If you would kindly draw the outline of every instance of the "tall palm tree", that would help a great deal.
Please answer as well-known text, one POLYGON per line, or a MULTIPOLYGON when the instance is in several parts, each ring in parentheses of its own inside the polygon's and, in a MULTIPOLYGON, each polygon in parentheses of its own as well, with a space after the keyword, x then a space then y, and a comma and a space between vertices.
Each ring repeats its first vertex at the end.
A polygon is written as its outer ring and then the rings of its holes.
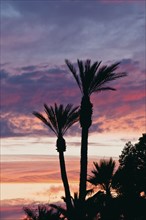
POLYGON ((58 153, 59 153, 59 159, 60 165, 61 177, 63 182, 65 193, 67 208, 68 212, 70 213, 72 209, 71 197, 66 170, 65 162, 64 157, 64 153, 66 150, 66 143, 64 138, 63 137, 68 128, 70 128, 74 123, 78 121, 79 117, 79 112, 78 107, 74 107, 70 104, 69 104, 65 107, 62 105, 57 106, 57 104, 56 103, 54 107, 52 106, 48 107, 45 103, 44 106, 47 117, 46 119, 42 114, 34 111, 33 114, 38 118, 54 132, 57 137, 56 145, 58 153))
POLYGON ((86 189, 87 169, 88 161, 87 157, 88 151, 88 131, 92 123, 92 115, 93 109, 92 111, 93 106, 90 100, 90 97, 92 93, 96 92, 98 93, 102 91, 111 90, 116 90, 112 87, 108 87, 107 84, 112 81, 125 76, 128 75, 124 72, 120 73, 115 72, 119 66, 119 62, 113 64, 109 66, 104 66, 100 67, 101 62, 94 62, 91 66, 91 60, 86 60, 84 64, 82 60, 77 60, 78 70, 78 72, 72 63, 68 60, 66 59, 65 61, 69 69, 73 75, 78 85, 82 95, 82 97, 80 109, 80 125, 82 129, 81 151, 80 172, 80 180, 79 193, 79 197, 81 200, 85 200, 86 189))

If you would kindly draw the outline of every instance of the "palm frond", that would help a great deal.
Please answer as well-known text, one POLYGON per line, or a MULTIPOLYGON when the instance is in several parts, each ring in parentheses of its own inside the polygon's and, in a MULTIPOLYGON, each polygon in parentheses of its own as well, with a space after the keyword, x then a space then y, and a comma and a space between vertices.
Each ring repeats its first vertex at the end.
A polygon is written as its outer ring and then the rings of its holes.
POLYGON ((68 112, 66 119, 66 123, 64 125, 63 130, 62 128, 63 133, 64 135, 66 131, 75 123, 79 120, 80 110, 79 112, 79 107, 72 108, 72 106, 70 106, 70 110, 68 112))
POLYGON ((50 208, 51 207, 59 211, 63 216, 67 217, 68 215, 67 210, 64 208, 60 206, 54 204, 50 204, 50 208))
POLYGON ((36 210, 33 209, 28 207, 23 207, 23 210, 24 212, 30 220, 37 220, 36 210))
POLYGON ((84 91, 83 90, 85 82, 85 72, 83 62, 79 60, 77 60, 78 64, 79 72, 79 76, 80 82, 81 90, 82 94, 84 91))
POLYGON ((89 88, 92 81, 96 72, 95 70, 97 63, 96 61, 91 67, 91 61, 89 60, 88 59, 85 63, 85 68, 84 79, 83 90, 85 95, 87 93, 88 95, 89 88))
POLYGON ((48 108, 47 104, 44 104, 45 111, 49 120, 53 127, 56 132, 57 135, 59 131, 58 130, 58 126, 56 118, 55 110, 56 109, 51 106, 49 107, 48 108))
POLYGON ((72 73, 82 93, 82 88, 80 80, 77 74, 76 70, 70 61, 66 59, 65 62, 68 67, 72 73))
POLYGON ((92 90, 92 84, 96 73, 98 68, 99 68, 99 67, 101 63, 101 60, 100 62, 96 61, 98 62, 94 62, 90 69, 89 69, 87 73, 86 71, 86 83, 85 88, 88 92, 89 95, 90 93, 91 88, 92 90))
POLYGON ((78 85, 80 89, 82 94, 86 96, 86 95, 90 95, 94 92, 99 92, 105 90, 115 90, 115 89, 111 87, 107 87, 106 84, 108 84, 110 82, 119 78, 127 76, 127 73, 125 72, 115 72, 117 69, 120 63, 121 62, 117 62, 109 66, 105 65, 105 66, 100 67, 101 61, 99 63, 98 61, 94 62, 91 66, 91 62, 90 60, 86 60, 84 64, 82 60, 77 60, 78 67, 79 71, 79 74, 77 71, 74 67, 69 60, 65 60, 66 63, 68 67, 74 76, 78 85))
POLYGON ((46 125, 56 134, 57 134, 51 123, 48 121, 47 120, 43 115, 35 111, 34 110, 33 115, 34 115, 38 118, 46 125))
POLYGON ((115 163, 116 162, 112 160, 112 158, 108 159, 110 160, 100 160, 100 163, 94 162, 93 161, 94 167, 94 169, 90 172, 92 173, 88 179, 88 183, 89 182, 94 185, 96 186, 98 185, 102 185, 104 187, 106 185, 111 183, 113 175, 114 175, 115 163))
POLYGON ((116 91, 116 89, 111 87, 101 87, 103 88, 99 88, 95 89, 95 92, 97 92, 109 90, 116 91))
POLYGON ((67 130, 69 128, 75 123, 79 120, 79 107, 73 107, 72 103, 65 106, 61 105, 63 104, 57 105, 56 102, 54 106, 49 106, 49 107, 45 104, 44 103, 45 112, 47 116, 47 118, 46 118, 41 114, 37 112, 34 111, 33 114, 38 118, 46 125, 55 133, 58 138, 60 135, 63 136, 67 130))
MULTIPOLYGON (((127 76, 127 73, 125 72, 123 72, 119 73, 114 71, 117 70, 119 63, 120 62, 116 63, 115 63, 109 66, 104 66, 99 69, 96 74, 92 82, 90 93, 91 95, 91 93, 101 91, 103 87, 103 90, 106 90, 104 89, 106 84, 119 78, 127 76)), ((109 87, 110 90, 114 90, 114 88, 109 87)))

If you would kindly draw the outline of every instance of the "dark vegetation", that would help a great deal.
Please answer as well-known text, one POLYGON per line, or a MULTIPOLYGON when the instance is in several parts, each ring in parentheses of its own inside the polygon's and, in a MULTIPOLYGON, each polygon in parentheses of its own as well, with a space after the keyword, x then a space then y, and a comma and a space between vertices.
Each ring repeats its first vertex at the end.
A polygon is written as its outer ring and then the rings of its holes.
POLYGON ((64 106, 55 104, 56 105, 48 107, 45 103, 44 107, 46 113, 46 117, 36 111, 32 113, 38 118, 54 132, 57 137, 56 147, 59 154, 60 168, 61 176, 64 188, 65 197, 63 197, 64 203, 63 207, 55 204, 40 205, 36 208, 23 207, 26 216, 25 220, 96 220, 146 220, 146 134, 143 134, 138 143, 134 145, 130 142, 126 144, 119 158, 119 165, 116 170, 116 162, 111 158, 108 160, 102 159, 99 163, 93 162, 94 167, 90 175, 87 175, 88 157, 88 135, 89 129, 92 124, 93 105, 90 100, 91 93, 111 90, 111 91, 116 89, 107 85, 112 81, 127 75, 126 73, 120 73, 116 72, 120 63, 116 63, 109 66, 104 66, 100 67, 101 62, 95 62, 91 65, 90 59, 84 62, 77 60, 78 70, 66 59, 66 64, 73 75, 81 92, 82 97, 80 107, 74 107, 71 105, 64 106), (64 137, 65 132, 77 121, 79 121, 81 129, 81 148, 80 173, 79 192, 74 193, 72 198, 66 170, 64 155, 64 151, 66 150, 66 143, 64 137), (87 189, 87 183, 88 183, 91 188, 87 189))

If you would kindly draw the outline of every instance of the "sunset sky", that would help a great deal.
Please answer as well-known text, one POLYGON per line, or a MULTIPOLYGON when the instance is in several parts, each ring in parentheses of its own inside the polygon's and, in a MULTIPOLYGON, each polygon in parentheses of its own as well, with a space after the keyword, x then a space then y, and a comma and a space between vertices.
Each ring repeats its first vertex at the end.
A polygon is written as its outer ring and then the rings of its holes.
MULTIPOLYGON (((127 77, 118 80, 110 84, 115 87, 118 91, 110 91, 92 95, 91 100, 94 106, 93 119, 93 124, 90 130, 89 141, 89 157, 107 157, 111 156, 118 157, 126 142, 131 141, 135 143, 142 134, 146 132, 146 106, 145 99, 146 93, 145 71, 146 73, 145 58, 145 40, 146 36, 145 31, 145 1, 141 0, 106 0, 78 1, 64 0, 60 1, 34 0, 14 0, 16 1, 1 0, 1 22, 0 26, 1 36, 1 69, 1 144, 2 164, 3 171, 2 176, 3 190, 3 203, 5 207, 3 214, 3 219, 11 219, 6 214, 9 202, 15 204, 14 199, 19 203, 24 201, 23 192, 25 182, 30 183, 34 182, 39 183, 46 183, 48 178, 50 182, 57 182, 58 171, 59 167, 58 162, 53 166, 56 161, 57 155, 55 144, 57 140, 52 133, 36 118, 31 114, 35 110, 43 113, 43 104, 53 105, 55 103, 80 105, 81 96, 80 92, 72 75, 66 66, 64 60, 68 59, 75 65, 78 58, 84 60, 89 59, 93 62, 98 60, 107 65, 116 62, 121 62, 118 71, 123 71, 128 73, 127 77), (15 197, 10 192, 16 192, 12 188, 12 183, 21 186, 20 194, 15 197), (47 166, 51 167, 47 172, 47 166)), ((65 137, 67 142, 67 150, 65 154, 69 158, 74 158, 75 162, 76 177, 79 173, 78 158, 80 154, 80 134, 81 130, 78 123, 68 131, 65 137)), ((72 170, 70 173, 70 178, 72 182, 77 181, 72 170)), ((69 162, 69 170, 72 165, 69 162)), ((32 198, 27 197, 25 201, 32 198)), ((13 214, 10 209, 10 216, 13 214)))

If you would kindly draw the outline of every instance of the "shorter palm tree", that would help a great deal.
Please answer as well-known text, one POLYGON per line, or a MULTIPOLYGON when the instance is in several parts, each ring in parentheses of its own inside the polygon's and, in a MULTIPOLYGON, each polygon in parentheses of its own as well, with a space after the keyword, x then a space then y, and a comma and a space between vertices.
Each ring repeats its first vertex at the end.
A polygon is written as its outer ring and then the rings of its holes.
MULTIPOLYGON (((95 214, 96 213, 92 211, 94 211, 95 207, 93 207, 95 204, 93 200, 88 198, 84 201, 81 201, 77 192, 75 192, 73 197, 71 197, 72 201, 73 208, 72 219, 75 220, 90 220, 94 219, 95 214)), ((59 206, 55 204, 50 204, 50 206, 54 208, 60 212, 64 217, 65 219, 69 217, 69 214, 67 210, 61 206, 59 206)), ((90 196, 93 192, 92 188, 91 190, 86 190, 86 196, 90 196)), ((64 200, 65 204, 66 202, 66 198, 64 197, 61 198, 64 200)))
POLYGON ((61 172, 61 177, 63 182, 65 193, 66 202, 67 206, 67 209, 71 216, 72 210, 72 206, 70 190, 68 182, 64 157, 64 153, 66 150, 66 143, 64 138, 63 137, 66 132, 73 124, 79 120, 79 112, 78 107, 73 107, 73 105, 69 104, 65 107, 61 104, 58 107, 56 103, 53 108, 53 106, 48 107, 46 104, 44 104, 45 110, 47 117, 46 119, 42 114, 34 111, 33 114, 38 118, 47 126, 54 132, 57 137, 56 145, 58 153, 59 153, 60 168, 61 172))
POLYGON ((104 160, 106 159, 100 160, 100 163, 94 162, 93 161, 94 167, 95 168, 91 171, 92 175, 89 176, 88 181, 89 182, 93 185, 96 186, 100 186, 103 191, 104 189, 104 191, 108 197, 112 197, 111 196, 112 180, 114 175, 115 167, 115 160, 114 162, 112 158, 108 159, 110 160, 104 160))
POLYGON ((112 193, 114 188, 112 187, 115 186, 115 187, 117 186, 112 184, 115 180, 116 171, 115 170, 116 165, 115 161, 111 158, 108 160, 104 160, 106 159, 100 160, 100 162, 98 163, 96 162, 92 163, 94 164, 94 168, 91 172, 91 174, 88 179, 88 182, 95 186, 99 186, 100 188, 100 190, 91 198, 98 207, 97 211, 96 209, 94 210, 101 214, 100 215, 102 220, 109 220, 109 216, 110 216, 112 220, 116 220, 120 219, 121 211, 121 206, 120 208, 121 201, 119 197, 115 194, 114 197, 112 193))

